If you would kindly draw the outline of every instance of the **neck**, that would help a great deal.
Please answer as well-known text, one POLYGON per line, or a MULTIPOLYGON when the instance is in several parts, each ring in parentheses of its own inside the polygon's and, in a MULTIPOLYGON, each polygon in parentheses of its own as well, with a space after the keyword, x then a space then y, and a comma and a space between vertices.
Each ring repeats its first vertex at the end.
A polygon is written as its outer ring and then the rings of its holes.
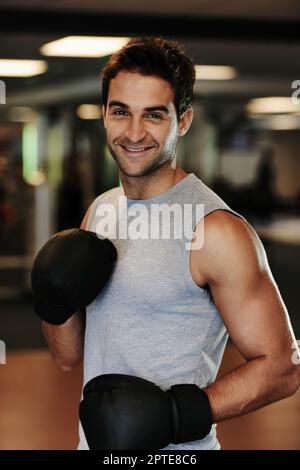
POLYGON ((120 176, 125 195, 130 199, 148 199, 156 196, 166 191, 176 184, 188 174, 177 164, 174 169, 170 166, 165 168, 160 168, 156 171, 150 174, 144 176, 132 177, 125 175, 121 172, 120 176))

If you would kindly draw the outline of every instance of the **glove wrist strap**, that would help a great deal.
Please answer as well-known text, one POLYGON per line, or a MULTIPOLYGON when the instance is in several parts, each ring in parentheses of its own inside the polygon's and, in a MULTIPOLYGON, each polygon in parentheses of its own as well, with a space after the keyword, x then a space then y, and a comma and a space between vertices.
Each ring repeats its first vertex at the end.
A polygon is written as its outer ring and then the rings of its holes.
POLYGON ((195 384, 180 384, 172 386, 169 391, 172 396, 172 410, 174 430, 174 436, 172 442, 175 444, 192 441, 203 438, 210 432, 212 424, 212 412, 207 394, 195 384))

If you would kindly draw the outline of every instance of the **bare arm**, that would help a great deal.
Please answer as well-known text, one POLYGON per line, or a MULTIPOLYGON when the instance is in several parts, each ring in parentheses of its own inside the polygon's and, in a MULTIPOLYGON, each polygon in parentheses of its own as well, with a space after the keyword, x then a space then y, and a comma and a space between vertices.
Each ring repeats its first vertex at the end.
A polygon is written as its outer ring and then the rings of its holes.
POLYGON ((215 422, 242 415, 289 396, 298 389, 300 382, 300 366, 292 363, 293 346, 297 347, 287 311, 272 275, 262 243, 250 225, 233 215, 223 211, 216 211, 205 218, 205 247, 194 256, 208 283, 215 303, 233 342, 247 362, 223 376, 205 389, 210 401, 215 422))
MULTIPOLYGON (((53 325, 43 321, 42 326, 43 332, 50 349, 52 355, 55 361, 62 370, 68 371, 80 363, 83 357, 85 322, 85 311, 78 311, 73 314, 63 325, 53 325)), ((89 208, 81 224, 81 228, 86 228, 87 218, 88 220, 89 208)))
POLYGON ((84 336, 85 324, 85 316, 84 312, 75 312, 63 325, 53 325, 43 321, 42 326, 43 331, 51 352, 52 356, 57 364, 62 370, 67 371, 71 370, 74 367, 81 362, 83 355, 84 336))

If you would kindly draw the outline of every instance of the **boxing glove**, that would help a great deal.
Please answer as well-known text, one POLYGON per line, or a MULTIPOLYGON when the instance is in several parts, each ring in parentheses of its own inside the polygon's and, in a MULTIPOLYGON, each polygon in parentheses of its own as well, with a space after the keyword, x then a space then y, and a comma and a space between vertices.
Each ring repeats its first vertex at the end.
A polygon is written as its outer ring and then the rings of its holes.
POLYGON ((117 251, 114 245, 109 239, 100 239, 96 233, 77 228, 62 231, 55 234, 45 243, 36 256, 31 271, 31 280, 34 310, 44 321, 56 325, 62 324, 77 311, 89 305, 101 291, 111 275, 117 256, 117 251))
POLYGON ((135 450, 148 449, 157 450, 165 447, 172 443, 177 444, 204 438, 210 431, 212 424, 212 415, 209 400, 206 393, 194 384, 181 384, 172 386, 170 390, 164 391, 154 383, 139 377, 121 374, 104 374, 96 377, 86 384, 83 391, 83 398, 79 407, 79 416, 90 450, 135 450))

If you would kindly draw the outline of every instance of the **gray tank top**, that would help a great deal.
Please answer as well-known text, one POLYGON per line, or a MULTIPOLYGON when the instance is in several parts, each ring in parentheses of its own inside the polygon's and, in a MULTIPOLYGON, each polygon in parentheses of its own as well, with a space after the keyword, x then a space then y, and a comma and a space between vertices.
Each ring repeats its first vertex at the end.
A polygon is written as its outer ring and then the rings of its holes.
MULTIPOLYGON (((165 390, 176 384, 183 383, 193 383, 202 388, 215 381, 228 337, 228 333, 208 288, 201 288, 195 284, 190 272, 190 250, 186 249, 187 240, 183 238, 155 239, 133 239, 122 237, 117 229, 119 225, 117 219, 115 223, 110 224, 110 232, 100 235, 105 236, 109 235, 118 250, 118 260, 112 276, 102 292, 87 308, 84 356, 84 384, 97 375, 112 373, 121 373, 142 377, 155 383, 165 390)), ((216 210, 226 210, 244 219, 241 215, 232 210, 223 200, 192 173, 185 177, 167 191, 150 199, 142 200, 126 200, 127 207, 138 203, 148 210, 155 204, 178 204, 182 208, 187 204, 204 204, 204 212, 200 218, 216 210)), ((123 187, 112 189, 96 198, 92 204, 86 229, 99 233, 99 208, 108 203, 117 209, 120 203, 120 196, 124 196, 123 187)), ((220 448, 216 435, 216 424, 204 439, 177 445, 171 444, 163 450, 195 450, 199 449, 216 450, 220 448)), ((80 441, 78 449, 88 449, 83 430, 79 424, 80 441)), ((200 219, 194 210, 192 217, 192 230, 200 219)))

